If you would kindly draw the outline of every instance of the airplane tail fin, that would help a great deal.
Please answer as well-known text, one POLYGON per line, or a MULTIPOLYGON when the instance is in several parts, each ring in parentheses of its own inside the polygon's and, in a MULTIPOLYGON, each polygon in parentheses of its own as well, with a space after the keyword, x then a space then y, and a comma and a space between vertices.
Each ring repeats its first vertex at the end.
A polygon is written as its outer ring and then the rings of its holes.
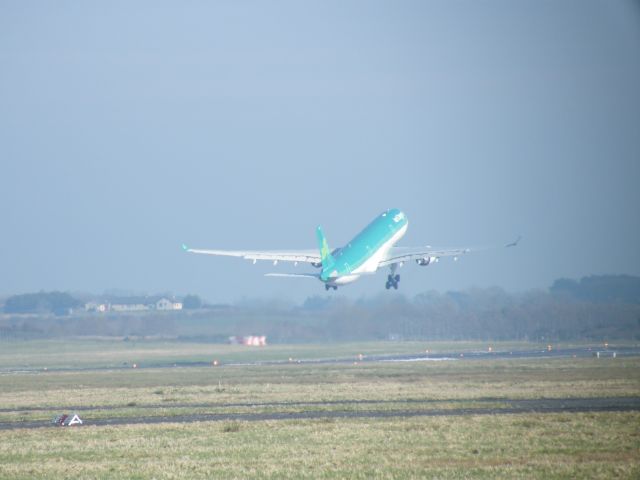
POLYGON ((322 267, 323 271, 327 271, 332 268, 335 262, 328 245, 328 243, 321 227, 318 225, 316 234, 320 252, 322 267))

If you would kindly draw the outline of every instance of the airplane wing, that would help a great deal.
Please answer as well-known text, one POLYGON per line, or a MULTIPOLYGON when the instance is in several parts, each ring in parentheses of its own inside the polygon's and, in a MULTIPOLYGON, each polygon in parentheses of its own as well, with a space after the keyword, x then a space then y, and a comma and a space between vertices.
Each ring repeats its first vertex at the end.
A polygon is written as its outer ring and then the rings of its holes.
POLYGON ((462 255, 479 249, 462 248, 440 249, 434 249, 428 245, 424 247, 391 247, 385 259, 379 263, 379 267, 387 266, 392 264, 413 261, 421 262, 425 265, 431 262, 434 262, 441 257, 452 256, 457 258, 462 255))
POLYGON ((182 247, 184 251, 191 253, 203 254, 219 256, 227 256, 238 257, 254 261, 261 260, 273 261, 275 262, 280 261, 318 263, 322 261, 318 250, 273 250, 269 251, 263 250, 219 250, 197 249, 190 248, 183 244, 182 247))
MULTIPOLYGON (((435 249, 429 246, 423 247, 391 247, 388 252, 386 257, 379 264, 380 267, 404 262, 415 261, 419 264, 424 266, 438 261, 439 257, 454 257, 455 260, 462 255, 473 252, 490 249, 495 247, 459 248, 435 249)), ((503 246, 506 248, 517 246, 522 237, 518 236, 516 240, 503 246)))

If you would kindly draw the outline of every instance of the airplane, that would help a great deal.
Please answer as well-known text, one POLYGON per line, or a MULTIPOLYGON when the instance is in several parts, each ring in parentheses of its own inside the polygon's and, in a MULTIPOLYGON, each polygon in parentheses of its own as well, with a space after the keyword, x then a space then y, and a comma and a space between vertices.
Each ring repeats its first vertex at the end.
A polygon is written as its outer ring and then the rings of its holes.
POLYGON ((319 250, 273 250, 269 251, 243 250, 217 250, 195 249, 182 245, 184 252, 210 255, 239 257, 250 260, 255 264, 259 260, 272 261, 274 266, 281 261, 293 262, 295 267, 300 263, 307 263, 321 270, 316 273, 267 273, 266 276, 305 278, 314 278, 324 283, 326 290, 336 290, 340 286, 354 282, 363 275, 375 273, 379 268, 388 266, 390 270, 385 285, 386 289, 398 289, 400 275, 395 272, 407 262, 414 261, 420 266, 427 266, 438 262, 441 257, 453 257, 456 261, 461 255, 471 252, 471 248, 433 249, 429 246, 421 247, 398 247, 394 245, 407 233, 408 219, 402 211, 394 208, 383 212, 343 247, 331 250, 321 227, 317 227, 316 233, 319 250))

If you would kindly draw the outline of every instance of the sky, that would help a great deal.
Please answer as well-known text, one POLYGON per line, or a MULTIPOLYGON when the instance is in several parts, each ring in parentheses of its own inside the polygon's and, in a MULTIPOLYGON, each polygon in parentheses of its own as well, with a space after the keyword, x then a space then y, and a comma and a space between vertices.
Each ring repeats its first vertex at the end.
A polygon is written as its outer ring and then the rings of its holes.
MULTIPOLYGON (((401 246, 467 247, 502 245, 522 234, 518 248, 486 250, 426 267, 404 265, 400 290, 406 294, 495 286, 514 291, 548 287, 557 278, 604 274, 640 274, 640 3, 629 1, 318 1, 52 2, 0 0, 0 295, 50 290, 99 293, 106 291, 196 293, 213 303, 259 297, 299 301, 313 294, 327 295, 320 281, 262 276, 266 272, 312 271, 309 267, 184 254, 179 245, 224 249, 315 249, 315 226, 322 225, 332 248, 347 242, 374 217, 387 208, 402 208, 411 223, 401 246)), ((340 294, 356 297, 384 292, 385 271, 340 289, 340 294)))

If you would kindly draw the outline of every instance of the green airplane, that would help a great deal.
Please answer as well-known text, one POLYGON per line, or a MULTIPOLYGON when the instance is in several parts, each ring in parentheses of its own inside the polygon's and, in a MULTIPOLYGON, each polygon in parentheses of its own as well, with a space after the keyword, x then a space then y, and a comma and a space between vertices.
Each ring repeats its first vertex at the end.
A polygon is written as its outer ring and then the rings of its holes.
POLYGON ((398 247, 394 245, 407 233, 408 221, 406 216, 400 209, 389 209, 379 215, 346 245, 331 251, 321 226, 317 227, 316 235, 319 249, 315 250, 279 250, 267 251, 211 250, 190 248, 183 244, 183 250, 191 253, 239 257, 250 260, 255 264, 259 260, 272 261, 275 266, 279 261, 293 262, 296 267, 298 263, 307 263, 320 269, 317 273, 268 273, 267 276, 306 278, 314 278, 323 282, 327 290, 353 282, 363 275, 375 273, 381 267, 389 267, 390 271, 385 285, 387 289, 399 287, 400 275, 395 271, 407 262, 414 261, 422 267, 438 262, 440 257, 453 257, 456 261, 459 256, 471 252, 471 248, 433 249, 429 246, 423 247, 398 247))

